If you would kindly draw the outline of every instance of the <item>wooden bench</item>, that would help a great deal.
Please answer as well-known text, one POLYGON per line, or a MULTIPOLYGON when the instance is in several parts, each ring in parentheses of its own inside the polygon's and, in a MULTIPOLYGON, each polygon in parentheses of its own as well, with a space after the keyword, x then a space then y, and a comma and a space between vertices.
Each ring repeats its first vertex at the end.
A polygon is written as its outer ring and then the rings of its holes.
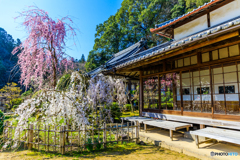
POLYGON ((150 118, 144 117, 140 117, 134 116, 136 117, 125 117, 121 118, 123 122, 125 119, 125 121, 129 121, 133 122, 138 121, 139 123, 143 123, 143 121, 150 121, 155 120, 150 118))
POLYGON ((165 129, 169 129, 170 133, 170 137, 172 141, 173 139, 173 131, 176 131, 180 129, 186 128, 187 131, 189 131, 189 127, 192 127, 192 124, 182 123, 170 121, 158 120, 154 120, 152 121, 143 121, 144 127, 145 132, 147 132, 147 125, 156 127, 165 129))
POLYGON ((236 144, 239 144, 240 146, 240 131, 235 131, 226 129, 218 128, 207 127, 207 128, 202 129, 194 131, 190 131, 190 134, 195 135, 195 141, 198 148, 199 148, 199 145, 207 142, 213 140, 219 140, 236 144), (199 136, 205 137, 210 139, 205 141, 199 142, 199 136))

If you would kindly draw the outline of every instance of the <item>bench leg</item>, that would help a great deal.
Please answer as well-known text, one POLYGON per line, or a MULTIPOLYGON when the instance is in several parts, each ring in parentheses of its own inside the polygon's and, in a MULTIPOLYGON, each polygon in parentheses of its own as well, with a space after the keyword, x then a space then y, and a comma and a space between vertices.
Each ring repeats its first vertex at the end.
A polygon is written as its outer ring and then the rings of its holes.
POLYGON ((187 133, 189 131, 189 127, 187 127, 186 129, 187 133))
POLYGON ((148 125, 144 124, 144 130, 146 134, 147 132, 147 126, 148 125))
POLYGON ((205 125, 201 124, 200 125, 200 129, 206 128, 205 127, 205 125))
POLYGON ((173 140, 173 130, 170 130, 170 138, 172 142, 173 140))
POLYGON ((195 142, 197 146, 198 149, 199 147, 199 139, 198 135, 195 135, 195 142))

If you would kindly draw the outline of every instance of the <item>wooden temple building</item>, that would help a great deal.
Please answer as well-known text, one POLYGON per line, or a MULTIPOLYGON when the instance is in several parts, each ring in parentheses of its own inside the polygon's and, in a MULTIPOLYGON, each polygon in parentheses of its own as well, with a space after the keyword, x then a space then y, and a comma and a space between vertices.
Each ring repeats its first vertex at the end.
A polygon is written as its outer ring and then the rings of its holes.
POLYGON ((105 74, 128 77, 130 79, 139 81, 140 95, 140 116, 159 118, 164 118, 178 121, 189 122, 202 125, 212 125, 222 123, 223 126, 234 127, 240 128, 240 30, 240 0, 213 0, 186 14, 163 23, 155 25, 155 28, 149 30, 154 34, 170 38, 172 40, 148 49, 144 40, 142 40, 130 47, 116 54, 104 65, 88 73, 91 75, 101 72, 105 74))

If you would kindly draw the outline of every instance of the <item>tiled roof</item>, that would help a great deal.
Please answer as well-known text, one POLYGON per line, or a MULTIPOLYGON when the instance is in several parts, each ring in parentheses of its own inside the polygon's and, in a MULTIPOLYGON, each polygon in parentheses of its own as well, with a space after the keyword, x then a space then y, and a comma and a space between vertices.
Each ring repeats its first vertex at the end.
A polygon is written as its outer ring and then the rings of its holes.
POLYGON ((106 64, 95 69, 89 72, 88 71, 88 75, 95 75, 105 70, 107 70, 111 69, 120 63, 122 59, 126 59, 131 56, 134 55, 143 50, 143 47, 146 47, 146 44, 144 39, 142 39, 142 40, 123 50, 113 55, 113 56, 110 60, 106 62, 106 64))
POLYGON ((160 30, 168 26, 170 26, 178 22, 186 19, 193 15, 203 11, 204 10, 210 7, 215 5, 216 3, 224 1, 225 0, 212 0, 208 3, 203 4, 205 5, 200 6, 192 11, 187 13, 183 15, 170 20, 160 24, 155 25, 155 29, 150 29, 151 32, 155 32, 160 30))
POLYGON ((205 30, 182 39, 181 40, 168 42, 152 48, 145 51, 141 52, 134 56, 129 57, 120 61, 123 62, 118 64, 120 65, 114 66, 118 69, 132 64, 154 56, 162 54, 172 49, 173 49, 177 48, 194 41, 205 37, 211 36, 211 34, 224 30, 233 26, 238 25, 240 24, 240 19, 239 17, 221 24, 217 26, 214 26, 205 30))

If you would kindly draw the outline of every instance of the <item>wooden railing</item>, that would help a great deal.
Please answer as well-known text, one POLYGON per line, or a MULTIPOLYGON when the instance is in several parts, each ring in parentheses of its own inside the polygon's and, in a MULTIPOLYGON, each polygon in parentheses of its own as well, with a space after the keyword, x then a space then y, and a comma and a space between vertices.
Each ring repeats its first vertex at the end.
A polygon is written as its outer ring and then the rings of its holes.
POLYGON ((66 152, 90 150, 91 151, 96 149, 107 148, 108 144, 113 143, 119 143, 130 142, 135 141, 137 144, 139 140, 139 134, 140 126, 138 122, 118 123, 114 123, 108 124, 104 123, 103 127, 100 128, 95 126, 91 126, 86 128, 80 129, 74 129, 73 127, 63 126, 38 125, 29 124, 27 128, 24 129, 18 137, 14 137, 14 133, 17 127, 9 125, 7 121, 4 126, 3 138, 4 142, 11 141, 15 140, 12 144, 17 141, 19 145, 24 145, 24 149, 35 149, 39 151, 43 150, 47 152, 59 152, 64 155, 66 152))

